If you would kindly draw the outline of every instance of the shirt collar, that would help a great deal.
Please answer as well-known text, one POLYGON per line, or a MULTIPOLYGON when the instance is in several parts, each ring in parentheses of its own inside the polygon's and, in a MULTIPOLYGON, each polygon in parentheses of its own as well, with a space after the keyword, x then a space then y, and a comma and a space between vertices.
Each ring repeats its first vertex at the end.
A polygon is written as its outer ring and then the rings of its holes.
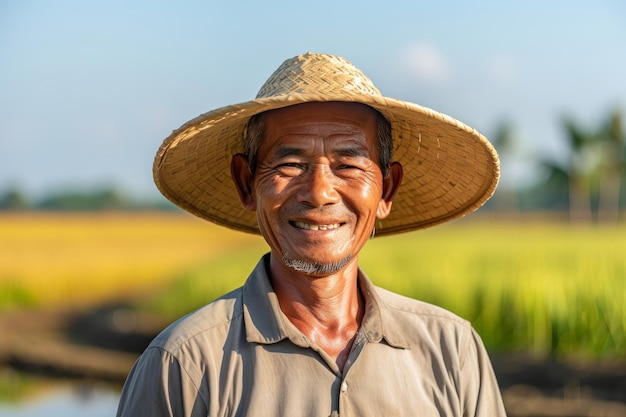
POLYGON ((378 292, 377 288, 363 272, 359 268, 359 284, 362 294, 366 301, 366 309, 363 321, 361 327, 369 342, 375 342, 379 343, 383 340, 392 347, 401 348, 409 348, 409 343, 407 342, 402 329, 398 324, 398 320, 393 317, 393 310, 383 301, 378 292))
MULTIPOLYGON (((280 309, 277 297, 271 285, 268 272, 269 260, 269 254, 266 254, 259 262, 244 285, 243 290, 243 306, 246 336, 246 340, 251 343, 272 344, 288 338, 295 344, 302 347, 308 347, 309 343, 299 330, 291 323, 286 318, 280 309)), ((378 343, 383 340, 391 346, 399 348, 407 348, 408 344, 401 330, 391 315, 392 311, 381 299, 377 293, 376 288, 365 274, 359 270, 359 284, 366 303, 366 309, 361 328, 370 343, 378 343)))
POLYGON ((274 344, 288 337, 295 344, 302 347, 308 347, 309 345, 302 333, 298 331, 296 327, 288 321, 280 309, 279 303, 270 281, 268 272, 269 266, 269 253, 262 257, 244 285, 243 290, 243 305, 246 339, 249 343, 274 344))

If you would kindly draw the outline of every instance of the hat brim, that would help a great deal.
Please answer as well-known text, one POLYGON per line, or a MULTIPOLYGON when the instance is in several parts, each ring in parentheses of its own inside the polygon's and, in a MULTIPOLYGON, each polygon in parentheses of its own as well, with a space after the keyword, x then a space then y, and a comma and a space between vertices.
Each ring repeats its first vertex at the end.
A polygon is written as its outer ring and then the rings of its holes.
POLYGON ((380 111, 391 124, 394 143, 393 160, 402 163, 404 176, 388 217, 376 222, 376 237, 430 227, 460 217, 479 208, 495 191, 500 174, 498 154, 488 140, 474 129, 451 117, 419 105, 391 98, 359 95, 317 96, 294 94, 257 99, 217 109, 194 118, 172 133, 162 144, 156 156, 153 167, 154 180, 161 193, 174 204, 197 216, 232 229, 259 234, 256 214, 243 208, 230 174, 230 165, 233 155, 243 152, 243 141, 247 121, 255 114, 296 104, 315 101, 333 101, 356 102, 368 105, 380 111))

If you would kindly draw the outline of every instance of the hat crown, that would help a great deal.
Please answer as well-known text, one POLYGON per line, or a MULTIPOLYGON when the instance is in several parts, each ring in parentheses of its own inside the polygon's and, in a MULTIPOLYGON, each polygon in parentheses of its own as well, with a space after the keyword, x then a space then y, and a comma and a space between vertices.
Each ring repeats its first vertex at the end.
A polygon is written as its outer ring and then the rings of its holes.
POLYGON ((306 53, 287 60, 271 75, 258 92, 256 99, 297 94, 302 94, 323 96, 356 95, 381 96, 380 92, 365 74, 344 58, 327 54, 306 53))

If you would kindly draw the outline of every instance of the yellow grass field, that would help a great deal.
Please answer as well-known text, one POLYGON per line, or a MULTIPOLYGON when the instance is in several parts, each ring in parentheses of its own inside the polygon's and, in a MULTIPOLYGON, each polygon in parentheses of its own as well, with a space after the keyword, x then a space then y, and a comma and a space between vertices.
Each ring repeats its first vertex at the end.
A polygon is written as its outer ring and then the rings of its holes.
POLYGON ((133 297, 160 289, 183 269, 208 260, 225 252, 250 245, 264 245, 261 238, 246 234, 233 232, 186 214, 176 213, 131 213, 109 214, 0 214, 0 305, 15 304, 16 290, 29 305, 43 307, 78 307, 120 298, 133 297))
MULTIPOLYGON (((441 305, 472 321, 490 347, 503 349, 520 348, 543 352, 626 355, 626 226, 572 226, 566 223, 524 219, 514 223, 487 216, 473 216, 431 229, 373 240, 366 245, 359 263, 375 283, 408 296, 441 305)), ((262 238, 226 229, 182 213, 56 214, 33 214, 0 214, 0 311, 19 308, 86 308, 110 301, 125 301, 152 308, 172 320, 241 284, 267 246, 262 238)))

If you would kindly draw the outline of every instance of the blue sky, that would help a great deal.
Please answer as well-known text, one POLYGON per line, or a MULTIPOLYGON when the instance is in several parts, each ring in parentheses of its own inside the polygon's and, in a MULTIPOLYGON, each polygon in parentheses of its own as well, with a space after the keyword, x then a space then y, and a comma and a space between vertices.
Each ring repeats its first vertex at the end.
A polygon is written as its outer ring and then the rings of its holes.
MULTIPOLYGON (((255 2, 231 1, 16 1, 0 0, 0 190, 17 185, 35 196, 67 187, 86 188, 112 185, 139 196, 158 195, 151 178, 152 159, 163 138, 189 119, 214 108, 251 99, 265 80, 283 60, 307 51, 332 53, 346 57, 365 72, 385 95, 415 102, 458 118, 490 137, 502 120, 510 120, 517 135, 520 154, 565 157, 560 119, 566 114, 593 128, 616 106, 626 110, 626 3, 620 0, 507 2, 503 1, 324 1, 310 2, 272 1, 255 2)), ((519 155, 515 160, 503 154, 503 184, 522 183, 537 176, 537 167, 519 155)))

